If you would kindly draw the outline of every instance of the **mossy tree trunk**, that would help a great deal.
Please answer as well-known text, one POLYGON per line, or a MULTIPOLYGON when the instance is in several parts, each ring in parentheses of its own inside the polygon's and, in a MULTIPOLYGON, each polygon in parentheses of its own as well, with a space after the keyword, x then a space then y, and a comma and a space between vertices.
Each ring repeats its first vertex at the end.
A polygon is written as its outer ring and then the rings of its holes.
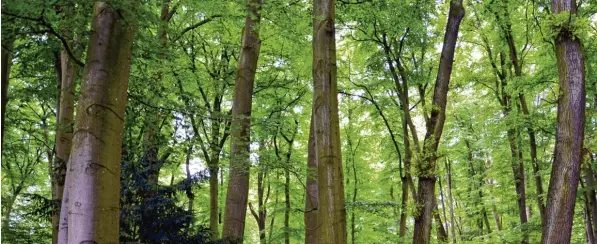
POLYGON ((446 116, 445 112, 447 100, 447 96, 454 57, 459 28, 465 13, 461 0, 451 0, 450 5, 448 19, 445 32, 438 73, 436 80, 431 113, 427 125, 427 130, 424 141, 423 152, 423 159, 417 166, 419 177, 416 204, 418 211, 415 217, 415 223, 413 243, 420 244, 425 244, 430 243, 431 228, 435 198, 435 189, 437 152, 446 116))
MULTIPOLYGON (((583 52, 580 40, 572 31, 564 26, 559 31, 555 39, 556 53, 559 76, 559 85, 560 89, 558 103, 556 143, 545 212, 545 216, 542 227, 542 243, 570 243, 577 188, 579 181, 581 159, 581 151, 583 147, 584 135, 585 111, 585 72, 583 52)), ((552 0, 552 10, 554 14, 569 14, 573 22, 576 15, 577 7, 575 0, 552 0)))

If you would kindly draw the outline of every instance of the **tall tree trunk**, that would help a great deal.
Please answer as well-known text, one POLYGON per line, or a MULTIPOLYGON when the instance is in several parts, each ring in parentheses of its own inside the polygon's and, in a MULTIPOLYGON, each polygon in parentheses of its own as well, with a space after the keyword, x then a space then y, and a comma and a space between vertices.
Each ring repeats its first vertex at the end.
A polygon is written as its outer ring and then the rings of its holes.
POLYGON ((225 127, 224 132, 220 141, 220 128, 223 120, 217 117, 221 116, 221 100, 215 97, 213 105, 214 110, 211 115, 212 119, 211 136, 212 140, 210 146, 211 154, 209 158, 209 166, 208 164, 210 175, 209 183, 210 191, 210 236, 212 241, 216 241, 219 237, 219 198, 218 175, 220 167, 220 154, 223 146, 229 134, 227 125, 225 127))
MULTIPOLYGON (((515 188, 517 195, 517 203, 519 212, 519 216, 521 224, 522 225, 526 224, 528 220, 526 212, 526 194, 524 172, 524 162, 520 155, 521 155, 520 150, 516 142, 516 134, 515 129, 512 128, 507 130, 507 135, 511 151, 511 155, 512 159, 511 165, 514 177, 515 188)), ((527 235, 523 233, 524 238, 522 243, 527 243, 527 235)), ((506 117, 510 113, 505 112, 506 117)), ((527 232, 524 229, 523 227, 523 232, 527 232)))
MULTIPOLYGON (((61 203, 64 192, 64 188, 66 171, 66 164, 69 159, 72 145, 74 109, 76 84, 77 66, 70 58, 66 51, 63 49, 60 55, 61 78, 60 85, 59 106, 57 116, 55 148, 55 155, 53 171, 53 200, 61 203)), ((52 243, 57 243, 60 218, 60 211, 55 211, 52 216, 52 243)))
POLYGON ((424 158, 418 165, 419 178, 416 203, 417 207, 420 211, 415 218, 414 238, 412 243, 421 244, 425 244, 430 243, 433 205, 435 197, 435 191, 437 151, 443 130, 448 91, 459 27, 462 19, 465 13, 461 0, 451 0, 450 7, 438 72, 433 99, 431 115, 427 123, 427 130, 424 142, 424 158))
MULTIPOLYGON (((284 186, 285 201, 284 220, 284 239, 286 244, 290 244, 290 225, 289 227, 291 205, 290 198, 290 175, 291 161, 290 161, 292 153, 293 145, 296 134, 298 130, 298 123, 295 119, 296 125, 295 130, 290 138, 285 135, 280 129, 279 134, 284 138, 286 142, 288 147, 285 155, 284 170, 285 183, 284 186)), ((281 157, 279 153, 277 141, 276 139, 277 135, 274 138, 275 151, 279 161, 281 161, 281 157)))
MULTIPOLYGON (((555 39, 557 63, 558 64, 560 93, 558 101, 558 108, 556 142, 554 153, 554 158, 547 198, 547 203, 545 211, 545 220, 542 227, 542 243, 570 243, 575 201, 579 178, 581 158, 581 151, 583 147, 585 115, 585 74, 584 59, 580 39, 573 34, 569 29, 562 27, 555 39)), ((576 15, 577 9, 575 0, 552 0, 552 10, 554 14, 563 14, 567 12, 572 15, 571 18, 576 15)))
POLYGON ((224 218, 223 233, 224 241, 230 243, 242 243, 243 241, 249 184, 249 171, 250 167, 249 158, 250 130, 250 120, 252 103, 253 87, 261 43, 259 36, 260 13, 262 0, 247 0, 248 13, 245 20, 245 25, 242 36, 242 43, 235 85, 235 92, 232 113, 231 138, 231 149, 229 179, 224 218))
MULTIPOLYGON (((521 225, 523 226, 523 238, 522 243, 528 243, 528 234, 524 227, 527 222, 528 218, 526 211, 526 196, 524 170, 524 162, 522 156, 522 148, 517 143, 517 138, 516 128, 508 128, 507 133, 508 141, 510 148, 512 160, 511 165, 513 172, 521 225)), ((511 64, 514 68, 516 76, 521 76, 521 67, 518 61, 517 53, 514 41, 512 35, 511 26, 507 6, 507 1, 499 1, 495 3, 499 6, 493 12, 501 29, 502 36, 506 39, 508 46, 511 64), (505 18, 504 23, 501 23, 503 15, 505 18)), ((507 77, 509 72, 506 71, 506 58, 504 52, 499 52, 501 71, 493 58, 487 38, 483 37, 484 45, 495 73, 498 77, 501 85, 501 97, 500 92, 496 92, 496 96, 502 107, 502 112, 505 118, 510 115, 512 108, 512 99, 510 95, 505 92, 503 88, 507 86, 507 77)), ((500 88, 496 82, 496 89, 500 88)))
POLYGON ((218 240, 219 236, 219 205, 218 207, 219 201, 218 177, 219 165, 219 158, 220 156, 218 152, 218 155, 214 155, 211 158, 210 169, 209 167, 210 175, 209 181, 210 197, 210 237, 212 241, 218 240))
MULTIPOLYGON (((530 148, 531 163, 535 174, 535 179, 537 194, 537 201, 541 219, 543 220, 544 209, 543 196, 543 190, 541 176, 539 172, 539 166, 537 160, 537 147, 534 129, 533 130, 532 122, 529 117, 530 116, 530 112, 528 108, 524 94, 521 92, 518 96, 520 101, 521 109, 525 117, 527 130, 530 142, 529 146, 530 148)), ((504 35, 508 45, 510 60, 515 72, 514 73, 515 77, 522 77, 522 64, 519 60, 518 56, 518 52, 512 32, 512 29, 509 14, 507 8, 508 0, 502 2, 504 11, 505 23, 502 27, 504 35)), ((497 12, 495 16, 499 16, 497 12)), ((522 152, 522 148, 518 149, 522 152)))
POLYGON ((531 163, 533 170, 536 188, 537 198, 537 202, 540 215, 542 222, 544 218, 545 207, 544 198, 544 193, 541 172, 540 174, 540 169, 539 162, 537 158, 537 146, 535 132, 532 126, 530 118, 530 114, 524 94, 519 94, 519 99, 521 103, 521 107, 524 115, 526 116, 527 126, 527 132, 529 137, 530 143, 530 149, 531 163))
MULTIPOLYGON (((58 243, 83 243, 87 242, 106 243, 117 243, 119 239, 120 164, 124 117, 133 41, 135 21, 129 11, 122 9, 116 9, 104 2, 96 2, 92 22, 92 29, 87 52, 87 64, 85 68, 74 133, 72 150, 67 172, 67 190, 64 195, 68 195, 68 225, 74 228, 60 230, 68 230, 68 239, 58 243)), ((126 1, 129 5, 134 5, 134 1, 126 1)))
POLYGON ((12 56, 14 41, 14 37, 8 38, 3 38, 2 42, 1 53, 1 114, 1 138, 0 145, 3 145, 3 141, 5 128, 5 120, 6 108, 8 101, 8 91, 10 72, 11 67, 12 63, 12 56))
POLYGON ((317 172, 318 164, 316 156, 315 139, 313 116, 312 114, 310 124, 310 129, 308 143, 308 152, 306 186, 304 219, 305 227, 305 244, 317 244, 317 221, 319 201, 317 178, 317 172))
POLYGON ((317 224, 317 238, 319 243, 331 243, 342 244, 347 243, 346 216, 344 187, 339 122, 337 93, 335 28, 334 24, 335 12, 335 0, 314 0, 313 5, 313 82, 314 86, 313 109, 313 131, 315 135, 315 146, 318 165, 317 174, 319 201, 317 224))

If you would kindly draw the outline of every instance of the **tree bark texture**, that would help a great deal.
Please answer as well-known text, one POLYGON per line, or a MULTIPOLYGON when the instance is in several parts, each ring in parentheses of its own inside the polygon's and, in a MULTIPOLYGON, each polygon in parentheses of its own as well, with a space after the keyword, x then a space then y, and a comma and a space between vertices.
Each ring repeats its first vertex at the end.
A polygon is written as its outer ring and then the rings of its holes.
POLYGON ((247 7, 249 12, 246 17, 242 37, 242 42, 235 85, 235 92, 232 111, 231 138, 231 147, 229 180, 224 217, 223 232, 223 238, 226 243, 242 243, 246 216, 249 185, 249 171, 250 167, 249 156, 250 132, 250 120, 252 103, 253 87, 261 43, 259 36, 260 13, 262 0, 247 0, 247 7))
POLYGON ((319 202, 317 221, 317 237, 318 243, 327 244, 342 244, 347 242, 346 214, 343 175, 338 108, 338 101, 335 31, 334 21, 335 15, 335 0, 314 0, 313 5, 313 73, 314 90, 313 105, 313 131, 315 135, 315 156, 317 160, 317 175, 319 202))
MULTIPOLYGON (((559 74, 559 85, 560 89, 558 103, 556 142, 554 153, 554 158, 547 198, 545 213, 545 220, 542 227, 542 243, 570 243, 576 193, 579 180, 581 158, 581 151, 583 147, 584 135, 585 111, 585 72, 583 52, 580 39, 564 26, 555 38, 557 63, 559 74)), ((566 11, 570 14, 573 21, 577 11, 576 1, 572 0, 552 0, 552 10, 555 15, 566 11)))
MULTIPOLYGON (((117 9, 105 2, 96 2, 94 9, 91 34, 88 46, 86 63, 75 125, 72 150, 67 171, 67 182, 63 202, 67 201, 67 218, 69 228, 64 229, 61 222, 61 231, 68 231, 67 240, 59 240, 59 243, 118 243, 119 238, 120 190, 120 163, 124 116, 131 60, 135 21, 130 17, 131 13, 121 8, 117 9)), ((119 4, 134 5, 134 1, 126 1, 119 4)))
POLYGON ((438 72, 432 104, 432 110, 427 125, 427 130, 424 142, 423 160, 417 166, 419 177, 416 206, 419 210, 415 217, 415 223, 413 243, 420 244, 425 244, 430 243, 431 226, 433 217, 432 215, 435 199, 435 191, 437 151, 444 125, 447 96, 458 34, 461 21, 465 15, 465 11, 461 0, 451 0, 450 6, 438 72))

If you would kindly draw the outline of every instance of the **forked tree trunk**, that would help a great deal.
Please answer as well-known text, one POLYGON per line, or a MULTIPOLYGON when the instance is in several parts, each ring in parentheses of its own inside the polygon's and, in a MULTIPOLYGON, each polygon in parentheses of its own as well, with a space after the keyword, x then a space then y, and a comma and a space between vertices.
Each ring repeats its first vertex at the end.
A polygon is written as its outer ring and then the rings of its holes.
MULTIPOLYGON (((72 150, 67 172, 66 190, 63 199, 63 210, 67 209, 67 222, 71 229, 61 227, 60 232, 67 231, 66 239, 59 239, 59 243, 118 243, 119 238, 120 170, 121 149, 125 108, 134 34, 134 20, 129 9, 116 9, 104 2, 96 2, 94 9, 91 34, 88 46, 86 63, 75 125, 72 150)), ((135 5, 134 1, 121 2, 129 7, 135 5)))
POLYGON ((339 125, 336 67, 336 52, 334 19, 335 15, 335 0, 314 0, 313 5, 313 82, 314 86, 313 109, 313 130, 315 137, 315 155, 318 164, 317 175, 319 201, 317 221, 317 237, 318 243, 328 243, 343 244, 347 242, 346 217, 341 148, 339 125))
POLYGON ((252 104, 253 87, 261 43, 259 36, 260 13, 262 0, 247 0, 247 7, 249 12, 246 17, 242 37, 242 42, 235 85, 235 92, 232 113, 231 136, 231 149, 229 179, 224 218, 223 231, 223 238, 225 243, 242 243, 244 231, 249 187, 249 172, 250 168, 249 157, 250 131, 250 120, 252 104))
MULTIPOLYGON (((579 178, 581 158, 581 151, 583 147, 585 115, 585 73, 584 60, 580 38, 574 36, 570 29, 562 28, 555 38, 557 63, 558 67, 560 92, 558 103, 558 108, 556 142, 554 153, 554 158, 547 198, 545 217, 542 228, 542 243, 570 243, 575 201, 579 178)), ((552 10, 554 14, 562 14, 566 12, 571 14, 570 18, 574 19, 577 11, 576 1, 572 0, 552 0, 552 10)))
POLYGON ((431 226, 433 217, 432 215, 435 199, 436 163, 438 156, 436 155, 444 125, 447 96, 458 34, 461 21, 465 13, 461 0, 451 0, 450 6, 438 72, 432 104, 432 110, 427 125, 427 131, 425 137, 423 149, 424 157, 422 161, 417 165, 419 176, 416 205, 419 211, 415 217, 415 223, 413 244, 425 244, 430 243, 431 226))

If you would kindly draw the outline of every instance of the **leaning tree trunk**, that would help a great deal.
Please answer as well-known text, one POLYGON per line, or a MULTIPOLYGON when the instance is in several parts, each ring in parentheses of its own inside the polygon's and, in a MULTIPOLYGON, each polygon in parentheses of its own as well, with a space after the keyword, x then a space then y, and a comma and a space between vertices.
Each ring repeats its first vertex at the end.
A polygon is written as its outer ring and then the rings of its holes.
POLYGON ((419 180, 418 187, 418 194, 416 202, 417 209, 420 209, 415 218, 414 238, 412 242, 418 244, 425 243, 430 243, 431 226, 433 217, 432 213, 435 199, 435 191, 437 151, 443 129, 445 118, 445 112, 447 100, 447 95, 456 45, 459 27, 462 19, 465 13, 461 0, 452 0, 450 3, 449 15, 446 28, 438 72, 436 81, 431 114, 427 124, 427 130, 424 142, 424 158, 418 165, 419 180))
MULTIPOLYGON (((88 46, 86 63, 76 119, 71 156, 68 165, 66 187, 63 202, 69 201, 63 208, 67 208, 67 222, 71 229, 61 227, 60 232, 67 231, 67 240, 59 238, 59 243, 117 243, 119 239, 120 167, 121 149, 125 108, 134 34, 134 19, 129 17, 132 13, 121 8, 117 9, 104 2, 96 2, 94 10, 91 35, 88 46)), ((134 5, 134 1, 125 1, 126 5, 134 5)))
POLYGON ((225 242, 230 243, 242 243, 244 231, 249 187, 249 172, 250 168, 249 157, 250 131, 250 121, 254 79, 256 71, 260 48, 261 41, 259 37, 260 9, 261 11, 262 0, 247 0, 247 7, 249 11, 246 17, 244 31, 243 29, 241 51, 238 63, 239 63, 235 85, 235 92, 232 113, 231 136, 231 149, 229 179, 224 218, 223 231, 222 235, 225 242))
POLYGON ((339 123, 337 90, 335 28, 334 24, 335 12, 335 0, 314 0, 313 5, 313 82, 314 86, 313 109, 313 129, 315 140, 315 156, 318 162, 317 175, 319 202, 317 221, 317 239, 319 243, 334 243, 341 244, 347 242, 346 217, 343 175, 339 123))
MULTIPOLYGON (((545 218, 542 229, 542 243, 569 243, 571 236, 574 208, 580 172, 581 154, 584 138, 585 108, 585 71, 581 40, 566 26, 562 26, 555 39, 557 63, 560 78, 559 79, 560 93, 558 101, 558 108, 556 142, 554 153, 554 157, 545 211, 545 218)), ((577 9, 575 0, 552 0, 552 9, 555 14, 569 14, 573 22, 576 15, 577 9)))

